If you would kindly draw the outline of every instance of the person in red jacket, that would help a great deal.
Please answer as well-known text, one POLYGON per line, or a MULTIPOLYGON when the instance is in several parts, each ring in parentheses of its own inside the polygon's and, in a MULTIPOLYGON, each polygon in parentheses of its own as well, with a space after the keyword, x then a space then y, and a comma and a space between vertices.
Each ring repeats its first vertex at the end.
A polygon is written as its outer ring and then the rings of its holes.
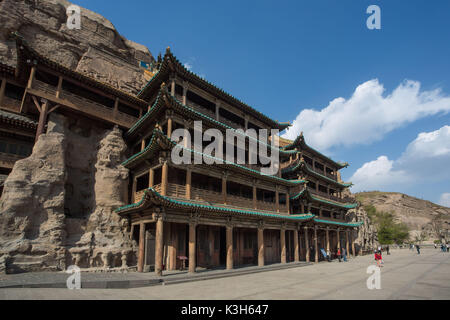
POLYGON ((375 259, 377 263, 378 268, 379 267, 382 267, 381 263, 382 259, 381 251, 375 251, 375 259))

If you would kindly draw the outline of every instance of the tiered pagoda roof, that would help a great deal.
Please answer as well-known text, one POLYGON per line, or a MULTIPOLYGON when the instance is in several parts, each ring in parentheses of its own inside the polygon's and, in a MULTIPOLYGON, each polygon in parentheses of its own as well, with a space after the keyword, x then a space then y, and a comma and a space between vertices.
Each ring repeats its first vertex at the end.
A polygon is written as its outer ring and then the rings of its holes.
POLYGON ((290 144, 289 144, 282 148, 285 150, 290 150, 295 148, 303 150, 307 150, 316 155, 333 164, 338 168, 340 169, 344 168, 348 166, 348 163, 345 163, 337 162, 326 156, 313 148, 306 144, 303 132, 301 132, 299 136, 290 144))
POLYGON ((167 80, 171 73, 175 72, 190 82, 209 93, 220 98, 229 103, 238 107, 267 124, 272 128, 276 129, 283 130, 290 126, 290 123, 276 121, 270 118, 253 108, 226 92, 187 69, 172 53, 168 46, 159 69, 142 90, 138 93, 138 97, 145 100, 149 99, 151 93, 155 92, 159 88, 161 84, 167 80))
POLYGON ((338 208, 345 209, 350 209, 358 207, 358 203, 342 203, 328 199, 317 196, 311 193, 305 186, 303 190, 302 190, 296 194, 291 196, 291 200, 294 200, 302 198, 306 199, 311 202, 318 202, 333 206, 338 208))
MULTIPOLYGON (((169 138, 161 131, 157 129, 154 129, 149 143, 143 150, 135 154, 121 164, 128 168, 132 168, 136 166, 147 159, 157 156, 157 152, 161 150, 170 150, 178 144, 169 138)), ((268 175, 264 174, 259 171, 231 162, 203 154, 201 155, 215 159, 213 160, 221 160, 223 164, 220 164, 221 167, 233 170, 262 179, 283 184, 289 186, 295 186, 299 184, 304 184, 306 180, 289 180, 281 178, 277 176, 268 175)), ((198 152, 183 147, 184 150, 193 154, 198 152)))
POLYGON ((268 211, 264 212, 255 210, 245 209, 241 209, 229 206, 217 204, 214 205, 198 203, 193 201, 176 199, 162 195, 152 188, 148 188, 144 193, 141 200, 139 202, 118 208, 114 211, 119 214, 128 214, 141 211, 154 205, 163 205, 163 206, 192 212, 209 213, 225 216, 229 216, 231 214, 236 214, 249 217, 262 218, 262 217, 276 220, 289 221, 305 221, 312 220, 315 216, 312 214, 282 215, 276 212, 272 212, 268 211))
POLYGON ((347 183, 343 183, 335 180, 319 173, 314 170, 311 169, 302 157, 301 158, 297 160, 290 166, 286 168, 282 169, 282 173, 285 173, 294 172, 298 170, 301 170, 312 176, 325 180, 331 184, 332 184, 341 188, 345 188, 350 187, 353 185, 351 182, 347 183))

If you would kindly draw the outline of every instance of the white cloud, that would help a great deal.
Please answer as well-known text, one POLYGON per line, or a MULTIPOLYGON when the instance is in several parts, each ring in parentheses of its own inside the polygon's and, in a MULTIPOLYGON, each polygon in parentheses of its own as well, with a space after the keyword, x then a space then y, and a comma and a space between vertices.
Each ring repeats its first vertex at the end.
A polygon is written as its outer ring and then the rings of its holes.
POLYGON ((183 64, 185 65, 184 66, 187 70, 192 71, 191 68, 192 70, 192 64, 188 62, 187 62, 183 64))
POLYGON ((450 193, 443 193, 440 198, 439 203, 440 205, 445 206, 450 208, 450 193))
POLYGON ((352 188, 352 192, 392 188, 410 183, 434 182, 450 180, 450 172, 449 168, 450 160, 450 126, 446 125, 436 131, 420 133, 415 140, 410 143, 402 155, 396 160, 389 160, 387 156, 381 156, 377 159, 366 163, 357 170, 350 179, 355 184, 352 188))
POLYGON ((383 96, 385 89, 376 78, 358 86, 351 97, 347 100, 341 97, 332 100, 326 107, 319 111, 311 109, 305 109, 301 111, 294 121, 292 126, 283 136, 284 138, 293 139, 303 130, 307 143, 323 152, 334 146, 348 146, 360 144, 365 144, 381 140, 386 134, 395 129, 424 117, 441 113, 448 113, 450 109, 450 97, 443 95, 440 89, 428 91, 420 91, 420 82, 407 80, 402 83, 389 95, 383 96))

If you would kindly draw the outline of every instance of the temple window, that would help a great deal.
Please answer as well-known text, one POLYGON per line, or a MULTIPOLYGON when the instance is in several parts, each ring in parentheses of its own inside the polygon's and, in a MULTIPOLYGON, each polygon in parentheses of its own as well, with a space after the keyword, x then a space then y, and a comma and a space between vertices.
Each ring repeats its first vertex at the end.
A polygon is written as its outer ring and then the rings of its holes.
POLYGON ((63 90, 64 90, 78 96, 92 101, 112 109, 114 108, 115 100, 100 95, 77 85, 68 81, 64 81, 62 85, 63 90))
POLYGON ((37 70, 35 76, 36 80, 43 82, 52 86, 55 87, 58 85, 59 79, 58 77, 54 75, 41 70, 37 70))
POLYGON ((187 91, 186 97, 188 101, 192 103, 208 110, 209 111, 214 113, 215 115, 216 106, 213 102, 209 101, 206 99, 191 91, 187 91))
POLYGON ((316 188, 316 183, 312 182, 313 181, 308 181, 307 186, 307 187, 311 188, 315 190, 316 188))
POLYGON ((5 96, 12 99, 21 101, 25 91, 25 89, 15 85, 7 82, 5 88, 5 96))
POLYGON ((119 103, 118 108, 119 111, 126 114, 130 115, 137 118, 139 117, 139 110, 138 110, 127 105, 122 103, 119 103))
POLYGON ((149 184, 149 175, 147 174, 145 174, 138 177, 137 176, 136 183, 136 190, 137 192, 148 188, 149 184))

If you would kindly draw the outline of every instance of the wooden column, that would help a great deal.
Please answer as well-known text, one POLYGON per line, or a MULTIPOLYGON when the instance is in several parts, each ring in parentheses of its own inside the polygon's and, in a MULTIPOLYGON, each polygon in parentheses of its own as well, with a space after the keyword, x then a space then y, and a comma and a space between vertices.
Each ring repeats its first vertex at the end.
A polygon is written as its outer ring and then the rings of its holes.
POLYGON ((341 248, 340 241, 340 231, 338 227, 337 232, 337 248, 339 249, 341 248))
POLYGON ((143 272, 144 267, 145 247, 145 225, 144 223, 140 223, 139 242, 138 261, 137 271, 139 272, 143 272))
POLYGON ((290 213, 290 195, 288 191, 286 194, 286 198, 287 212, 289 216, 290 213))
POLYGON ((294 232, 294 261, 297 262, 300 260, 299 251, 299 234, 297 229, 295 229, 294 232))
POLYGON ((149 187, 153 187, 154 185, 154 170, 152 167, 149 171, 149 187))
POLYGON ((257 209, 257 189, 256 184, 254 181, 253 188, 253 208, 256 209, 257 209))
POLYGON ((171 137, 172 129, 173 122, 172 117, 170 117, 168 118, 167 127, 167 136, 170 140, 171 137))
POLYGON ((300 203, 301 207, 301 213, 305 213, 305 207, 303 202, 300 203))
POLYGON ((352 249, 352 253, 353 257, 356 257, 355 242, 355 238, 353 232, 352 233, 351 237, 352 249))
POLYGON ((309 203, 307 207, 308 208, 308 212, 306 213, 311 213, 311 203, 309 203))
POLYGON ((323 209, 321 206, 319 209, 319 217, 322 217, 323 215, 323 209))
POLYGON ((286 263, 286 248, 285 231, 286 231, 285 228, 281 228, 280 231, 280 236, 281 254, 281 263, 286 263))
POLYGON ((317 236, 317 226, 315 226, 314 229, 314 238, 315 254, 315 263, 318 263, 319 261, 318 245, 317 236))
POLYGON ((306 257, 306 262, 310 262, 310 251, 308 235, 308 228, 306 227, 304 227, 305 233, 305 244, 306 254, 305 259, 306 257))
POLYGON ((35 77, 36 67, 37 66, 33 66, 31 69, 29 79, 28 81, 27 88, 32 88, 35 77))
POLYGON ((227 226, 226 227, 226 247, 227 251, 226 262, 226 269, 229 270, 233 269, 233 226, 229 225, 227 226))
POLYGON ((216 120, 219 120, 220 112, 219 113, 220 107, 220 101, 217 101, 216 104, 216 120))
POLYGON ((327 255, 330 250, 329 232, 329 227, 327 227, 326 230, 326 245, 327 255))
POLYGON ((163 241, 163 220, 162 216, 158 216, 157 218, 156 216, 156 229, 155 250, 155 273, 159 276, 163 275, 162 274, 163 256, 163 250, 164 246, 163 241))
POLYGON ((36 133, 35 142, 38 140, 39 136, 43 133, 47 117, 48 111, 48 101, 44 99, 42 99, 43 104, 42 104, 40 112, 39 121, 36 133))
POLYGON ((183 105, 187 105, 187 89, 186 85, 183 85, 183 90, 182 103, 183 105))
POLYGON ((143 151, 144 150, 146 146, 145 145, 145 139, 142 139, 141 144, 141 151, 143 151))
POLYGON ((227 204, 227 177, 225 173, 222 178, 222 191, 223 203, 226 204, 227 204))
POLYGON ((258 266, 264 266, 265 263, 264 258, 264 229, 261 225, 259 228, 258 226, 258 266))
POLYGON ((191 193, 192 175, 192 171, 189 169, 187 169, 186 172, 186 199, 191 199, 191 193))
POLYGON ((2 105, 2 102, 5 95, 6 81, 6 79, 3 79, 1 83, 0 90, 0 105, 2 105))
POLYGON ((350 231, 346 230, 346 252, 347 256, 350 256, 349 245, 349 232, 350 231))
POLYGON ((276 207, 276 211, 278 212, 280 211, 279 204, 279 190, 278 186, 276 186, 275 199, 276 207))
POLYGON ((195 273, 196 263, 196 224, 194 223, 190 223, 189 226, 189 273, 195 273))
POLYGON ((175 96, 175 79, 172 79, 171 82, 171 95, 174 96, 175 96))
POLYGON ((161 195, 163 195, 163 196, 167 195, 168 176, 168 165, 167 160, 163 162, 162 169, 161 189, 161 195))
MULTIPOLYGON (((59 76, 58 79, 58 81, 56 93, 56 98, 60 98, 60 97, 62 90, 63 77, 61 76, 59 76)), ((118 98, 115 99, 118 100, 118 98)))
POLYGON ((137 184, 137 178, 134 176, 133 175, 132 187, 131 202, 134 203, 136 202, 135 196, 136 192, 137 184))

